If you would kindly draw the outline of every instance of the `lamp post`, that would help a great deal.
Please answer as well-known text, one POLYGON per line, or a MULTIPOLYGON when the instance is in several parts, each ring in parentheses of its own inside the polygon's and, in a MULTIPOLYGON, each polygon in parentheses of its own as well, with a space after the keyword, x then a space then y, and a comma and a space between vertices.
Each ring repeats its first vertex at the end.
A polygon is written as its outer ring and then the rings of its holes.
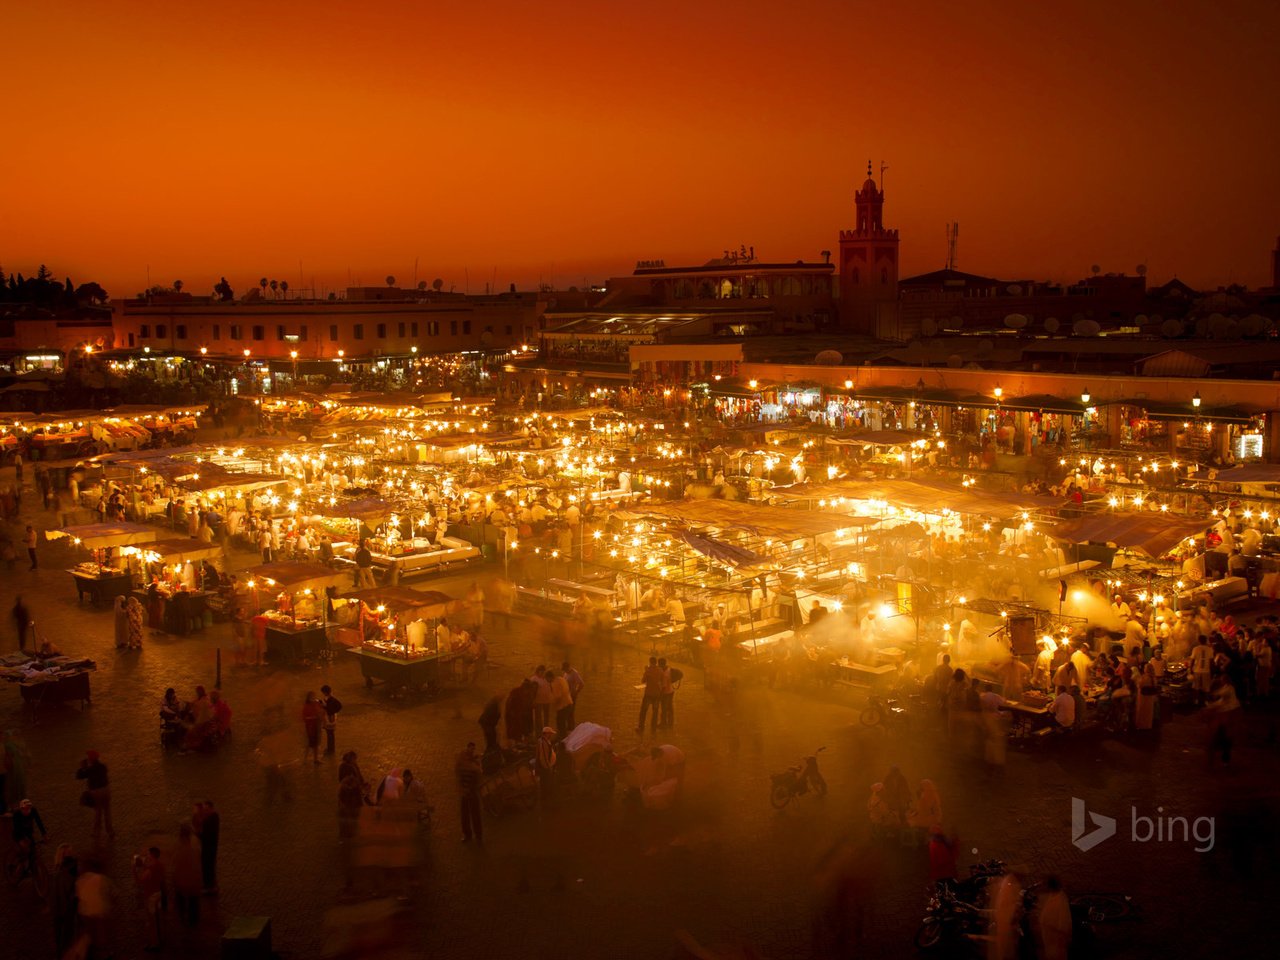
POLYGON ((298 370, 298 351, 295 349, 290 351, 290 355, 292 362, 292 377, 295 389, 297 388, 298 370))

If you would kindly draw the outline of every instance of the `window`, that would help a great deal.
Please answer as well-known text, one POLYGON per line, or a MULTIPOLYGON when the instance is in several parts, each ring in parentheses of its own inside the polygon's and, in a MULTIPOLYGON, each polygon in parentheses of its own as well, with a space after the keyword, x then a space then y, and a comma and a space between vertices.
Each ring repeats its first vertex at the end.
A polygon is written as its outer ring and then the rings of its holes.
POLYGON ((187 329, 185 325, 177 325, 175 328, 175 335, 178 340, 185 340, 187 337, 187 329))
POLYGON ((278 341, 284 341, 286 338, 286 330, 284 325, 277 325, 276 335, 278 341))
POLYGON ((469 335, 471 332, 471 321, 463 321, 463 333, 469 335))
POLYGON ((338 339, 338 325, 330 325, 329 330, 329 338, 330 342, 336 342, 338 339))
POLYGON ((221 339, 221 328, 220 324, 214 324, 212 330, 212 338, 216 341, 221 339))
POLYGON ((135 335, 132 333, 128 333, 128 346, 132 348, 135 344, 135 335))
POLYGON ((308 337, 308 329, 306 325, 301 325, 299 329, 299 341, 307 341, 308 337))
POLYGON ((156 335, 157 339, 164 339, 168 334, 167 326, 159 323, 156 327, 156 335))
POLYGON ((261 325, 254 325, 252 329, 252 338, 256 341, 261 341, 265 339, 265 327, 261 325))
POLYGON ((453 336, 457 336, 458 332, 458 321, 450 321, 450 334, 453 336))
POLYGON ((363 340, 364 334, 363 324, 355 324, 353 327, 353 338, 357 340, 363 340))
POLYGON ((243 340, 243 331, 241 325, 231 325, 229 329, 229 335, 231 340, 243 340))
POLYGON ((419 326, 418 322, 411 322, 411 336, 416 339, 419 335, 419 326))
POLYGON ((139 337, 142 339, 150 339, 150 325, 144 324, 140 326, 139 337))
POLYGON ((387 337, 387 325, 384 323, 380 323, 376 325, 376 330, 377 338, 384 339, 387 337))
POLYGON ((427 321, 427 332, 428 336, 438 336, 440 332, 440 326, 438 321, 427 321))
POLYGON ((398 337, 402 339, 406 337, 406 325, 403 321, 398 324, 398 337))

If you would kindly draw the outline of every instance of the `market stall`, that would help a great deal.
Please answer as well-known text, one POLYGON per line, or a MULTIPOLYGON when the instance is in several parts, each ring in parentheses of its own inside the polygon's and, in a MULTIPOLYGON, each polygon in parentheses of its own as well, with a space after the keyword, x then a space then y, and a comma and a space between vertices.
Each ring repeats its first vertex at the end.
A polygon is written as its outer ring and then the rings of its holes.
POLYGON ((52 539, 70 537, 76 545, 89 549, 93 555, 91 560, 81 563, 69 571, 75 583, 79 601, 88 596, 95 605, 108 604, 117 596, 127 596, 132 590, 134 578, 129 568, 125 548, 155 542, 158 532, 156 528, 132 523, 118 522, 71 526, 47 532, 46 536, 52 539))
POLYGON ((0 658, 0 677, 18 685, 23 702, 35 714, 42 705, 66 702, 79 701, 82 707, 91 701, 90 673, 97 669, 93 660, 58 655, 52 657, 34 658, 22 653, 16 653, 0 658))
POLYGON ((208 601, 217 594, 219 585, 207 571, 216 571, 224 565, 224 551, 220 545, 204 543, 198 540, 164 540, 141 547, 138 556, 143 566, 145 586, 134 593, 147 609, 152 627, 173 634, 184 635, 212 624, 212 611, 208 601))
POLYGON ((347 592, 335 601, 335 613, 340 624, 338 634, 341 639, 353 632, 355 644, 351 652, 359 657, 362 674, 368 687, 379 681, 396 690, 433 692, 443 680, 442 672, 450 670, 453 663, 464 655, 464 651, 439 648, 436 628, 440 620, 457 606, 457 600, 437 591, 418 591, 406 588, 384 587, 375 589, 347 592))
POLYGON ((348 580, 345 574, 316 563, 278 562, 251 567, 242 573, 248 588, 255 592, 259 612, 253 619, 253 630, 260 633, 268 660, 279 663, 292 663, 314 659, 327 648, 325 591, 330 587, 339 588, 348 580))

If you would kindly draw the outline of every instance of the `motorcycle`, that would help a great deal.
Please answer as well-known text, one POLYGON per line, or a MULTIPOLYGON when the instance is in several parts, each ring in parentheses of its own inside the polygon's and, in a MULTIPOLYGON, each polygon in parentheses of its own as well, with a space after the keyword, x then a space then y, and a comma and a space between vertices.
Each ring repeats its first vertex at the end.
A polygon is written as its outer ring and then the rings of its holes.
POLYGON ((921 950, 932 950, 942 946, 955 946, 964 942, 976 942, 987 935, 990 918, 983 909, 959 898, 950 887, 940 883, 933 890, 926 908, 926 914, 915 936, 915 946, 921 950))
POLYGON ((821 746, 813 755, 805 757, 782 772, 771 775, 770 802, 775 809, 783 809, 792 798, 807 793, 811 790, 818 796, 824 796, 827 792, 827 784, 818 768, 816 754, 826 749, 821 746))
POLYGON ((907 711, 901 700, 890 698, 883 698, 873 694, 868 697, 867 705, 860 714, 861 723, 865 726, 873 726, 882 725, 891 729, 904 729, 908 726, 909 718, 907 711))

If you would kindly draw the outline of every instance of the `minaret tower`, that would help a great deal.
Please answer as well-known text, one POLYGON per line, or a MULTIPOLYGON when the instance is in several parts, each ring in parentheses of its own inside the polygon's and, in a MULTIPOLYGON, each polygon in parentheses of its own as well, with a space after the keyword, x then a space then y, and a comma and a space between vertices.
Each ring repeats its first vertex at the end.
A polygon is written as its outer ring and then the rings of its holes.
POLYGON ((840 326, 845 330, 891 339, 897 338, 898 233, 897 229, 887 230, 883 224, 884 190, 875 183, 870 160, 866 180, 855 195, 856 229, 841 231, 839 244, 840 326))

